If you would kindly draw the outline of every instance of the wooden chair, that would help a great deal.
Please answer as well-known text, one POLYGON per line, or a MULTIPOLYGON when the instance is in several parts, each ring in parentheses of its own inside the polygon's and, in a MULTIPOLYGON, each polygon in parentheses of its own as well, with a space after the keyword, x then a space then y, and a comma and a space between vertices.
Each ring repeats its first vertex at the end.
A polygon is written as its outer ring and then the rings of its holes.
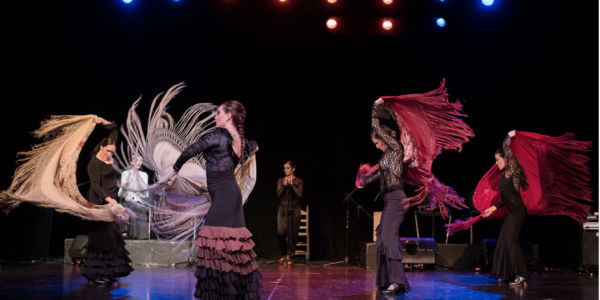
POLYGON ((298 241, 296 250, 294 254, 300 256, 305 256, 305 261, 310 261, 310 248, 309 225, 309 206, 307 205, 305 210, 301 210, 301 218, 299 231, 298 236, 298 241))

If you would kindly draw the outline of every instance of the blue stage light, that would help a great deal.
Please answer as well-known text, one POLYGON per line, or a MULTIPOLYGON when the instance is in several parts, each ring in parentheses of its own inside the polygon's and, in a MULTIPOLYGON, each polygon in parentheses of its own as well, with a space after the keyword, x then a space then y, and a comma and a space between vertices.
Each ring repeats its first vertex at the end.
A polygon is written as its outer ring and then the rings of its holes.
POLYGON ((487 6, 489 6, 493 4, 494 2, 494 0, 482 0, 482 3, 487 6))
POLYGON ((446 23, 445 19, 441 18, 438 18, 436 21, 436 22, 438 26, 443 28, 446 24, 446 23))
POLYGON ((123 0, 123 2, 128 4, 132 2, 132 0, 123 0))

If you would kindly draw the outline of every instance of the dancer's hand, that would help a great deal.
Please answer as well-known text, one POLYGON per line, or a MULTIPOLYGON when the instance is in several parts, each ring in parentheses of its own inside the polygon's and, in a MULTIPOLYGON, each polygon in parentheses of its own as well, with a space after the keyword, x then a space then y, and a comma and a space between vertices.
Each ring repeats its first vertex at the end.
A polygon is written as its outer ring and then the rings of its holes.
POLYGON ((513 130, 508 133, 508 134, 510 137, 514 137, 516 134, 516 130, 513 130))
POLYGON ((497 210, 496 206, 493 206, 489 208, 484 211, 483 216, 485 218, 486 218, 490 215, 495 211, 497 210))
POLYGON ((117 204, 117 201, 114 199, 110 197, 106 197, 105 200, 107 202, 110 204, 117 204))
POLYGON ((252 152, 249 156, 250 157, 252 157, 259 149, 257 145, 257 148, 253 151, 252 152))
POLYGON ((382 105, 384 102, 385 101, 381 98, 380 98, 376 100, 375 103, 377 105, 382 105))
POLYGON ((111 123, 106 120, 100 117, 96 117, 98 118, 93 122, 95 123, 105 125, 109 124, 111 123))

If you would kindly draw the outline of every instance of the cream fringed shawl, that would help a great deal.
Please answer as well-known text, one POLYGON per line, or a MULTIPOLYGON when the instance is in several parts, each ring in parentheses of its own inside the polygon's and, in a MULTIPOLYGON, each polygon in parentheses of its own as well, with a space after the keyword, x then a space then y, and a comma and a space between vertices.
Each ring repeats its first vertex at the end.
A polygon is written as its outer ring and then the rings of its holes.
POLYGON ((89 202, 82 196, 77 187, 76 174, 77 161, 82 148, 96 124, 93 122, 97 117, 93 115, 78 116, 66 115, 64 116, 54 116, 49 120, 42 122, 41 127, 32 134, 38 138, 44 138, 45 142, 33 146, 31 151, 20 152, 17 154, 24 157, 17 162, 23 162, 15 171, 12 184, 8 190, 0 192, 0 206, 6 214, 23 202, 28 202, 40 207, 52 208, 62 213, 67 213, 87 220, 111 222, 115 221, 121 224, 127 224, 130 217, 136 217, 132 211, 118 204, 95 205, 89 202))

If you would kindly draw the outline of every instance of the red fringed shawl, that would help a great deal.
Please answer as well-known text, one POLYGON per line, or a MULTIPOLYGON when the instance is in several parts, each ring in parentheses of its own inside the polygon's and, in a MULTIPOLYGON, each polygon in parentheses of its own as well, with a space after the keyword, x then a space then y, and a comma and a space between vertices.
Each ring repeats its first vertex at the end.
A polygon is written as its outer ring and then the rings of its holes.
POLYGON ((407 130, 414 140, 416 149, 418 165, 414 167, 407 167, 403 175, 403 180, 408 183, 419 187, 415 196, 405 199, 413 205, 420 204, 429 194, 431 201, 431 206, 427 209, 432 210, 438 208, 444 217, 448 215, 446 205, 458 208, 467 208, 463 198, 459 197, 453 189, 440 182, 432 173, 431 169, 433 161, 442 149, 453 149, 461 151, 463 143, 468 142, 470 137, 474 136, 473 130, 459 117, 467 117, 462 112, 462 104, 459 102, 449 103, 445 80, 442 80, 440 87, 435 90, 422 94, 414 94, 398 96, 383 96, 384 104, 389 110, 402 131, 401 135, 407 130))
MULTIPOLYGON (((528 215, 563 215, 568 216, 580 222, 584 222, 591 206, 574 201, 577 199, 592 202, 592 192, 589 182, 590 169, 587 165, 589 158, 581 152, 591 151, 591 141, 581 141, 575 140, 575 134, 569 133, 559 137, 551 137, 539 134, 527 132, 517 132, 510 145, 513 155, 518 158, 527 176, 529 187, 526 192, 521 189, 521 195, 528 210, 528 215)), ((498 182, 503 172, 495 164, 485 175, 478 184, 473 197, 473 202, 476 209, 482 212, 501 200, 498 190, 498 182)), ((450 234, 468 228, 481 218, 481 215, 466 221, 459 221, 447 227, 450 234)), ((506 217, 506 208, 501 208, 490 215, 487 219, 500 219, 506 217)))

